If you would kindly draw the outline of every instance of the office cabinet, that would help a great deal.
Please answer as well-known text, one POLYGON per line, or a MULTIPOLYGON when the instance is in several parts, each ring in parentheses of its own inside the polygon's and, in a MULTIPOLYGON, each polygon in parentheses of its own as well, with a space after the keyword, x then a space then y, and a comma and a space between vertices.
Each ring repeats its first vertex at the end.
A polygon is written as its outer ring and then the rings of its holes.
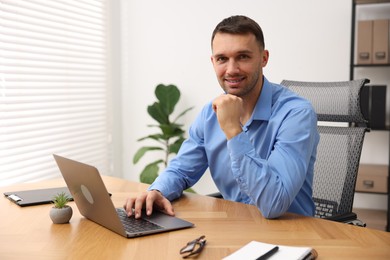
MULTIPOLYGON (((390 0, 352 0, 352 15, 350 73, 350 79, 360 78, 364 77, 370 79, 370 89, 365 91, 371 94, 361 100, 370 105, 364 112, 369 115, 372 122, 371 129, 371 133, 379 132, 385 131, 389 137, 389 142, 379 144, 386 147, 388 152, 390 149, 390 116, 388 111, 390 84, 390 67, 389 50, 390 42, 389 38, 390 26, 390 0), (378 106, 378 101, 374 100, 375 96, 381 100, 385 100, 386 104, 378 106), (382 96, 385 94, 379 94, 370 95, 375 92, 378 93, 383 93, 384 87, 387 91, 387 100, 382 96), (381 90, 374 88, 381 85, 381 90), (372 103, 376 106, 372 108, 372 103), (387 84, 387 88, 383 86, 387 84)), ((389 180, 390 172, 390 151, 387 159, 387 163, 381 165, 368 163, 360 165, 356 187, 356 192, 364 194, 374 194, 387 197, 387 209, 385 214, 379 214, 378 210, 372 209, 370 214, 364 214, 362 218, 369 226, 369 219, 363 219, 364 215, 371 219, 375 217, 383 218, 384 225, 383 229, 390 231, 390 184, 389 180)), ((356 212, 362 211, 357 208, 356 212)))
POLYGON ((372 55, 373 61, 372 59, 373 64, 388 64, 390 63, 389 58, 389 19, 377 19, 373 21, 372 30, 372 55))
POLYGON ((373 34, 373 21, 371 20, 360 20, 362 21, 357 21, 357 64, 372 64, 372 58, 373 40, 372 42, 373 34))
POLYGON ((387 183, 388 173, 388 166, 383 165, 367 164, 363 164, 359 166, 359 170, 357 180, 356 187, 356 191, 363 192, 381 193, 386 194, 388 193, 388 187, 387 183))

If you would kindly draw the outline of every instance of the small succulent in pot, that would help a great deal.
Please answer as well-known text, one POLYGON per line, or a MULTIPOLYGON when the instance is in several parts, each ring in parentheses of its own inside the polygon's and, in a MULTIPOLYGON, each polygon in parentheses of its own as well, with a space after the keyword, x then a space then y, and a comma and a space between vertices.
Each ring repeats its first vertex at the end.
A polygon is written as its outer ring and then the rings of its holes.
POLYGON ((72 199, 64 192, 62 192, 55 195, 52 200, 54 205, 51 209, 50 212, 50 217, 55 224, 61 224, 68 223, 72 216, 73 212, 72 208, 68 205, 67 206, 68 202, 72 199))

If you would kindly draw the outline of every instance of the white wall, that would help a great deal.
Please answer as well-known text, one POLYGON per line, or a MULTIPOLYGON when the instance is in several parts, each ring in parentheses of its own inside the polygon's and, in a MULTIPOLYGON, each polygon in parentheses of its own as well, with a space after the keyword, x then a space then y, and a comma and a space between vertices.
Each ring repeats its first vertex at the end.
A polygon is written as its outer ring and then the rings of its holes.
MULTIPOLYGON (((302 0, 291 1, 279 0, 268 1, 262 0, 216 0, 212 1, 200 0, 195 1, 169 0, 162 1, 154 0, 133 1, 120 0, 121 15, 120 19, 121 67, 122 137, 123 178, 138 181, 138 175, 148 160, 148 158, 136 165, 132 165, 132 157, 139 147, 148 144, 135 141, 141 137, 153 132, 153 129, 147 128, 147 124, 153 123, 146 111, 146 107, 154 101, 154 87, 160 83, 177 85, 183 94, 177 108, 178 112, 189 106, 195 106, 194 110, 187 114, 183 121, 186 130, 203 105, 221 92, 210 61, 210 36, 216 24, 226 17, 236 14, 246 15, 257 21, 264 31, 266 48, 270 51, 270 60, 264 74, 270 81, 279 82, 284 79, 327 81, 349 80, 349 66, 351 15, 351 0, 332 0, 324 1, 302 0)), ((199 193, 213 192, 215 188, 207 175, 195 188, 199 193)))

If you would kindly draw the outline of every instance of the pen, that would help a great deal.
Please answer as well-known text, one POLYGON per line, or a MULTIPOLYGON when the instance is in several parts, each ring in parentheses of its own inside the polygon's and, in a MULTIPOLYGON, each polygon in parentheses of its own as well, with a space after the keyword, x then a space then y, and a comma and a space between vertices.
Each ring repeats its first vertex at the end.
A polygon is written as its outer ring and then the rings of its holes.
POLYGON ((303 260, 314 260, 316 258, 314 254, 313 256, 313 253, 310 251, 307 255, 303 257, 303 260))
POLYGON ((257 260, 265 260, 272 256, 272 255, 278 251, 279 247, 277 246, 274 247, 270 250, 256 259, 257 260))

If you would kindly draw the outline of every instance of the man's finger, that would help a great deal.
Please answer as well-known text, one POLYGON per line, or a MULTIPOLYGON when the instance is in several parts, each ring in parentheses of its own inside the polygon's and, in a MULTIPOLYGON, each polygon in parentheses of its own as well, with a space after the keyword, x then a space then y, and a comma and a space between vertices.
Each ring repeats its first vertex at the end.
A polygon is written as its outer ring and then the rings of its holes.
POLYGON ((142 213, 142 208, 145 202, 147 196, 147 192, 143 192, 145 193, 141 193, 135 200, 134 207, 134 212, 135 218, 140 218, 142 213))
POLYGON ((151 190, 146 198, 146 213, 148 216, 152 214, 155 201, 157 200, 157 201, 163 197, 159 191, 153 190, 152 191, 151 190))

